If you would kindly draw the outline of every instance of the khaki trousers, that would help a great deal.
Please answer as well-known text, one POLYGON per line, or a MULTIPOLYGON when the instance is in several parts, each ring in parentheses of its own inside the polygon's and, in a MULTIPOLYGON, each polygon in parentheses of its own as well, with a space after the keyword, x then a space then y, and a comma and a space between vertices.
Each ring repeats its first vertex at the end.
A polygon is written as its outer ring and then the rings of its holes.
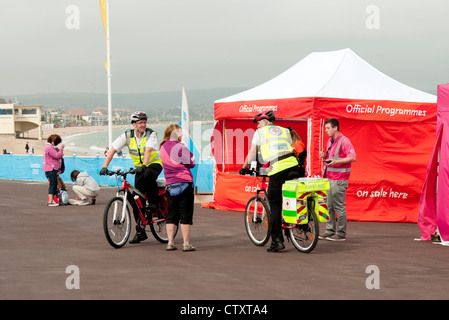
POLYGON ((330 185, 330 189, 328 193, 328 207, 330 219, 326 224, 326 232, 332 234, 337 234, 342 236, 346 236, 347 218, 347 214, 345 204, 346 195, 346 191, 348 186, 348 180, 329 180, 330 185))

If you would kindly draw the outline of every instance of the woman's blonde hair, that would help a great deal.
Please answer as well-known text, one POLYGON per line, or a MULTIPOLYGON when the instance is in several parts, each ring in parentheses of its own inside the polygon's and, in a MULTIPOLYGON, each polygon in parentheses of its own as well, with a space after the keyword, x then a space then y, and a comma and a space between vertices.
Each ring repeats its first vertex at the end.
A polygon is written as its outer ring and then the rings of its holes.
POLYGON ((169 125, 168 125, 164 132, 164 137, 160 145, 161 146, 167 141, 171 138, 173 138, 172 134, 174 133, 172 132, 178 129, 182 129, 180 128, 182 127, 177 124, 171 124, 169 125))

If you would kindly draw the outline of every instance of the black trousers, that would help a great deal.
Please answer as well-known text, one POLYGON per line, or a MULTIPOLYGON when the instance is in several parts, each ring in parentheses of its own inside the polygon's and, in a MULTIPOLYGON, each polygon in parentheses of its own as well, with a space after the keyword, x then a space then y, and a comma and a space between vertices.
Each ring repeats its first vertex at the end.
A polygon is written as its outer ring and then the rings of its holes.
POLYGON ((168 215, 166 223, 179 224, 177 223, 193 225, 194 200, 194 191, 193 184, 189 182, 189 185, 180 195, 176 196, 171 196, 167 191, 168 211, 168 215))
POLYGON ((271 217, 272 227, 271 236, 272 240, 279 238, 283 242, 282 223, 282 205, 283 201, 282 194, 282 185, 288 180, 294 179, 299 177, 297 166, 295 166, 282 171, 270 176, 269 177, 268 195, 268 199, 271 211, 271 217))
MULTIPOLYGON (((146 195, 150 203, 154 203, 157 205, 159 202, 158 188, 156 180, 158 177, 162 170, 162 166, 160 164, 154 163, 145 168, 144 171, 137 173, 135 177, 135 187, 141 192, 146 195)), ((128 200, 132 205, 134 217, 136 222, 140 219, 139 212, 137 207, 132 199, 133 195, 128 193, 128 200)), ((145 200, 141 198, 142 203, 145 204, 145 200)))

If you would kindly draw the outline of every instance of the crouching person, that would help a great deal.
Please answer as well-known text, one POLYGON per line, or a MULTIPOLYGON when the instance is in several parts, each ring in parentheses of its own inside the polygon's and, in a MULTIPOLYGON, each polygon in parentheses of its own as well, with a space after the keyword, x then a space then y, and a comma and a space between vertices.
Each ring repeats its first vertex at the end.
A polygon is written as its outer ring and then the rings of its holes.
POLYGON ((82 172, 74 169, 71 173, 71 180, 75 183, 72 188, 78 198, 74 199, 70 199, 68 203, 75 205, 82 205, 95 204, 96 198, 99 194, 100 188, 97 182, 91 177, 90 177, 86 171, 82 172))

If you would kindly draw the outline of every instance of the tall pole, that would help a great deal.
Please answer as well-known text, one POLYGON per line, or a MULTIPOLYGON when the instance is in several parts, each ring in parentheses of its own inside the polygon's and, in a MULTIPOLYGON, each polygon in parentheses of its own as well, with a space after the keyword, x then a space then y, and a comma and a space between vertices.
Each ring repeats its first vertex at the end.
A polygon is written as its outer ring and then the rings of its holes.
POLYGON ((109 142, 108 146, 111 147, 112 143, 112 106, 111 85, 111 79, 110 46, 110 41, 109 20, 109 0, 107 0, 106 5, 106 21, 107 29, 106 33, 107 41, 107 69, 108 91, 108 132, 109 142))

